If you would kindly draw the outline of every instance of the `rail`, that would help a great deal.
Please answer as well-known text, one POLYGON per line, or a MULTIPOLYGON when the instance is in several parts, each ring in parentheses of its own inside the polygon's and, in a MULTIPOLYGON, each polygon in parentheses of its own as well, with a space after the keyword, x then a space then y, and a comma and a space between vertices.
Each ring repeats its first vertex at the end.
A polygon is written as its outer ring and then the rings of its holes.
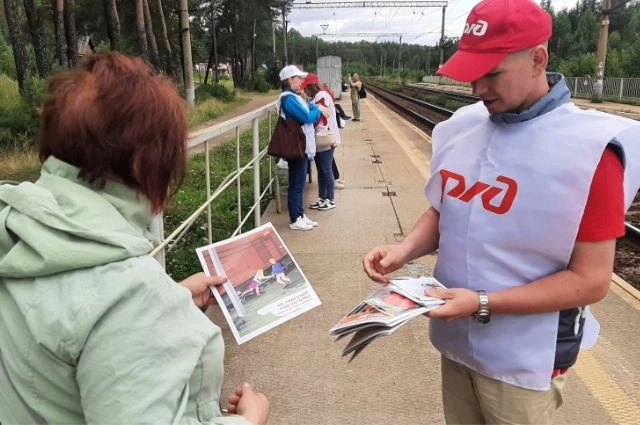
POLYGON ((206 211, 207 217, 207 233, 209 243, 213 243, 212 228, 212 205, 217 198, 235 182, 237 190, 237 212, 238 225, 229 237, 235 236, 241 231, 243 226, 253 214, 255 227, 259 226, 261 222, 261 212, 259 207, 264 197, 273 193, 275 179, 271 171, 272 162, 267 160, 270 178, 263 189, 261 186, 260 177, 261 160, 267 156, 267 148, 260 149, 260 139, 259 128, 261 119, 267 117, 269 129, 268 134, 271 134, 271 114, 275 107, 275 101, 262 107, 219 124, 190 133, 186 141, 188 150, 200 149, 204 148, 205 160, 205 180, 206 200, 184 221, 179 225, 165 238, 164 233, 164 224, 162 215, 155 216, 150 230, 161 243, 150 253, 165 267, 165 256, 186 233, 198 218, 206 211), (211 176, 210 149, 214 143, 219 143, 218 139, 226 136, 235 131, 236 155, 236 165, 235 170, 228 174, 214 191, 212 190, 210 176, 211 176), (253 172, 253 203, 250 209, 243 215, 242 208, 240 178, 244 172, 253 172), (247 163, 241 163, 240 150, 240 138, 242 131, 250 124, 252 135, 252 157, 247 163))
POLYGON ((395 108, 399 109, 403 113, 427 128, 429 131, 433 129, 437 123, 450 117, 454 112, 437 105, 426 102, 422 100, 389 90, 371 83, 367 83, 367 88, 381 100, 395 108))

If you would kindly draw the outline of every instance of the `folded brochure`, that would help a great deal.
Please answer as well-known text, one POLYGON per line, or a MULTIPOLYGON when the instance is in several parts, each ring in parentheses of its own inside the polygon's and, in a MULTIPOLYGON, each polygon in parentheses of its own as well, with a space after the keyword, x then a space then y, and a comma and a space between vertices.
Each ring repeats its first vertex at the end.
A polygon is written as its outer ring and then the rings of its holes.
POLYGON ((417 278, 406 277, 394 279, 387 285, 380 287, 363 300, 357 306, 330 329, 331 334, 337 336, 337 340, 349 334, 354 333, 351 339, 343 351, 342 356, 352 354, 350 361, 364 348, 377 337, 391 334, 401 326, 410 320, 434 309, 443 304, 444 300, 424 295, 425 290, 433 287, 447 289, 433 277, 422 277, 417 278))

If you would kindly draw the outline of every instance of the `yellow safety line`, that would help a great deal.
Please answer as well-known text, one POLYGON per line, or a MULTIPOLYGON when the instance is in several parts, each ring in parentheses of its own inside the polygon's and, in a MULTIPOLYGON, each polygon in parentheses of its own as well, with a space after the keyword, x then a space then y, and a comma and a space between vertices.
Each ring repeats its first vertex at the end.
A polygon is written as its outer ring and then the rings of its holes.
POLYGON ((633 399, 628 396, 620 386, 615 383, 596 359, 589 350, 582 350, 573 369, 589 390, 607 412, 615 421, 618 424, 637 424, 640 418, 640 408, 633 399))
MULTIPOLYGON (((376 108, 370 108, 378 120, 385 128, 402 149, 406 155, 423 177, 425 182, 429 176, 428 167, 430 164, 430 160, 423 151, 411 147, 408 143, 403 140, 406 138, 400 136, 388 119, 385 114, 383 114, 376 108)), ((411 127, 429 142, 431 141, 430 137, 425 133, 407 121, 398 116, 400 120, 404 121, 406 125, 411 127)), ((368 102, 375 101, 379 108, 383 106, 380 101, 372 97, 366 101, 368 102)), ((373 106, 371 102, 369 106, 373 106)))
MULTIPOLYGON (((619 424, 637 424, 640 417, 640 408, 609 375, 593 355, 587 350, 582 350, 573 369, 576 374, 611 417, 619 424)), ((429 159, 419 161, 414 149, 409 146, 402 137, 398 137, 396 132, 388 119, 375 108, 371 107, 372 111, 380 122, 388 131, 420 173, 427 179, 428 175, 427 167, 430 163, 429 159)), ((614 275, 612 281, 618 286, 624 289, 632 295, 637 298, 637 291, 629 291, 629 285, 614 275)), ((399 118, 431 142, 431 138, 412 124, 400 117, 399 118)), ((384 106, 376 99, 379 108, 384 106)), ((422 151, 420 157, 426 157, 422 151)), ((623 300, 628 303, 628 300, 623 300)))

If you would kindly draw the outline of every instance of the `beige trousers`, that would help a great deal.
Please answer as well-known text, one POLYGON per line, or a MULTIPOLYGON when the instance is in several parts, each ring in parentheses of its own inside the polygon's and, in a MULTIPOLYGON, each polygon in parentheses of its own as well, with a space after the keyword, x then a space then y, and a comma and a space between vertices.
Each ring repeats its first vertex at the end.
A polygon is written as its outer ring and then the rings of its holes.
POLYGON ((526 389, 486 377, 456 362, 450 360, 442 356, 441 372, 442 376, 442 391, 445 419, 447 424, 552 424, 555 412, 563 403, 562 391, 566 383, 567 374, 560 375, 552 379, 550 389, 546 391, 538 391, 526 389))

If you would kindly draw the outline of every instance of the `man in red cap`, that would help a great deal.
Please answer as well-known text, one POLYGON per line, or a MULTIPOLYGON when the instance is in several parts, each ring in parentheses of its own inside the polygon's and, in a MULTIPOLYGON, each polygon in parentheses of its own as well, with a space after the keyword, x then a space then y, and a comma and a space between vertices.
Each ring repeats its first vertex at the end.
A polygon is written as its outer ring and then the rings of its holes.
POLYGON ((470 83, 480 102, 459 109, 450 119, 436 126, 432 135, 433 153, 430 178, 424 189, 430 206, 401 243, 376 247, 364 258, 364 270, 374 281, 388 282, 387 275, 408 262, 439 250, 434 274, 449 290, 428 290, 428 295, 442 297, 447 303, 430 313, 430 339, 442 355, 442 392, 446 423, 468 424, 493 423, 551 424, 555 410, 560 406, 568 368, 574 364, 584 335, 597 334, 597 323, 586 307, 606 296, 613 267, 616 238, 624 234, 624 215, 640 185, 640 127, 632 120, 577 108, 572 102, 563 75, 545 72, 548 61, 547 42, 551 36, 552 17, 532 0, 486 0, 477 4, 469 14, 457 51, 437 73, 470 83))

